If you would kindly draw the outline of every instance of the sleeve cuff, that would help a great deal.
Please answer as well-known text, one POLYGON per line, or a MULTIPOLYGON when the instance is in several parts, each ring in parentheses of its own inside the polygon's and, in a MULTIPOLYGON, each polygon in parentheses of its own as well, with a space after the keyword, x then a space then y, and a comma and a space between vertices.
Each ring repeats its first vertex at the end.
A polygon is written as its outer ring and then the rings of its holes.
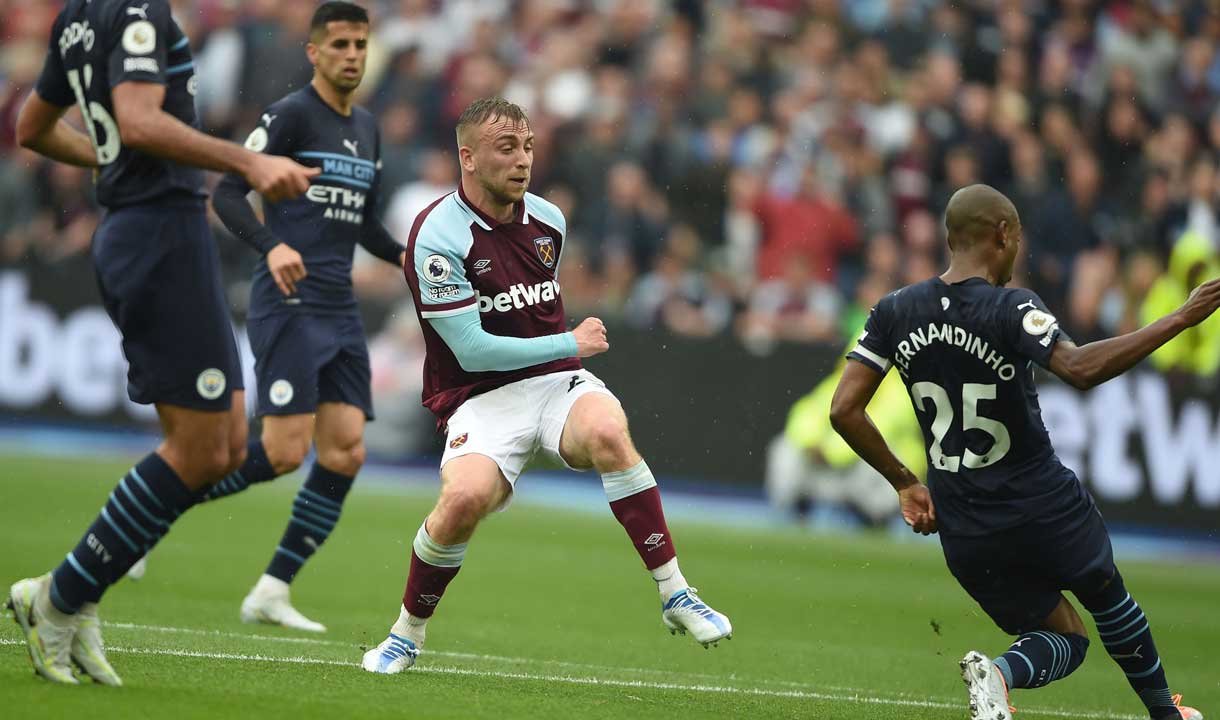
POLYGON ((471 298, 469 303, 454 307, 450 305, 433 307, 425 305, 421 306, 420 313, 421 317, 425 319, 431 319, 451 317, 463 314, 477 310, 478 305, 474 298, 471 298))
POLYGON ((574 357, 578 355, 578 345, 573 332, 568 331, 560 336, 562 347, 566 353, 559 359, 574 357))
POLYGON ((893 364, 887 359, 858 343, 854 349, 846 357, 863 362, 883 374, 887 373, 893 364))

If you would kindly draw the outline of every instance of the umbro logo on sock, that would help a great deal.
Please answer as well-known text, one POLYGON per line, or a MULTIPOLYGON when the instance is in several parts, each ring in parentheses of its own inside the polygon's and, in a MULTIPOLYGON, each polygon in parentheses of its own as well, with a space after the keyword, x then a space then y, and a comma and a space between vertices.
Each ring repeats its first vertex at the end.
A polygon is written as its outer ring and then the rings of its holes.
POLYGON ((434 606, 439 602, 440 596, 433 594, 422 594, 418 596, 419 602, 425 605, 434 606))
POLYGON ((1127 654, 1113 654, 1109 655, 1115 660, 1126 659, 1143 659, 1141 652, 1142 648, 1142 644, 1137 647, 1133 653, 1127 654))
POLYGON ((664 534, 660 533, 653 533, 645 539, 644 544, 649 546, 650 550, 655 549, 663 544, 664 534))

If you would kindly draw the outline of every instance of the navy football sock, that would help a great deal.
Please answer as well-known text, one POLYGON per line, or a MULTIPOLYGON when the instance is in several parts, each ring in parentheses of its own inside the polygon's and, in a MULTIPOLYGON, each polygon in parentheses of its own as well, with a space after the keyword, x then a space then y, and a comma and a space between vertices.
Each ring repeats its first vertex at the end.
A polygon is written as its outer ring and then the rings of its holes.
POLYGON ((307 478, 294 501, 291 519, 265 573, 290 584, 310 556, 326 541, 339 519, 343 502, 355 478, 336 473, 315 462, 307 478))
POLYGON ((1005 679, 1009 689, 1041 687, 1070 674, 1083 662, 1089 643, 1086 637, 1074 634, 1062 634, 1049 631, 1035 631, 1024 634, 1010 646, 1009 650, 994 660, 1005 679))
POLYGON ((253 440, 248 445, 246 459, 241 466, 204 493, 202 500, 213 500, 228 496, 245 490, 251 485, 272 480, 277 476, 266 454, 265 449, 261 440, 253 440))
POLYGON ((98 601, 109 586, 118 581, 168 530, 181 513, 195 503, 194 495, 161 457, 154 453, 143 459, 122 478, 79 543, 52 573, 51 600, 60 611, 73 614, 85 603, 98 601))
POLYGON ((1090 596, 1077 596, 1094 617, 1100 638, 1108 653, 1123 670, 1130 685, 1144 703, 1152 718, 1180 718, 1180 714, 1173 704, 1164 669, 1152 637, 1149 623, 1142 610, 1126 590, 1121 575, 1116 571, 1112 581, 1104 588, 1090 596))

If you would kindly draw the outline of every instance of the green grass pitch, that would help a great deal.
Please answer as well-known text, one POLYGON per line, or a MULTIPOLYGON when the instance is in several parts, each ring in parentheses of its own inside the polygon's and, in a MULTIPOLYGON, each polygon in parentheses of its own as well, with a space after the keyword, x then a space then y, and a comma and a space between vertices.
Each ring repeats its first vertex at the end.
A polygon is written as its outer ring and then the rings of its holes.
MULTIPOLYGON (((670 522, 684 571, 709 602, 732 617, 736 636, 711 651, 663 631, 654 586, 606 507, 576 513, 522 503, 484 523, 473 540, 466 563, 429 628, 429 644, 415 669, 395 677, 372 676, 358 669, 362 648, 379 642, 397 613, 413 535, 433 499, 431 493, 357 482, 335 534, 294 585, 294 601, 304 613, 329 625, 328 634, 316 636, 239 623, 238 603, 265 566, 287 519, 299 475, 190 512, 155 550, 144 581, 119 583, 101 605, 110 657, 126 687, 56 687, 33 676, 17 627, 6 619, 0 630, 0 705, 9 717, 88 718, 195 717, 323 718, 346 717, 512 718, 892 718, 936 720, 967 717, 955 661, 969 648, 998 653, 1007 640, 955 585, 933 544, 896 544, 884 537, 819 535, 788 528, 746 530, 681 519, 670 522)), ((52 459, 7 455, 0 458, 0 579, 6 584, 53 567, 78 538, 126 467, 119 459, 52 459)), ((1125 562, 1126 582, 1151 619, 1173 688, 1205 713, 1220 714, 1219 622, 1220 567, 1125 562)), ((1090 656, 1073 676, 1044 690, 1014 693, 1021 717, 1146 718, 1116 666, 1106 657, 1094 635, 1090 656)))

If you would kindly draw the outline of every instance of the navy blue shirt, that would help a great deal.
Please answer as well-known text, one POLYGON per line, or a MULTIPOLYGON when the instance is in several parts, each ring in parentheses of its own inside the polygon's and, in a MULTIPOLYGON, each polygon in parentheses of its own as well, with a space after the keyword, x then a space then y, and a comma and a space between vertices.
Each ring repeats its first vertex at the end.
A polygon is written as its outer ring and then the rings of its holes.
POLYGON ((198 127, 193 98, 196 84, 188 40, 171 16, 167 0, 69 0, 53 24, 48 53, 35 89, 44 101, 59 106, 79 105, 98 157, 97 202, 109 208, 148 202, 169 194, 204 195, 204 172, 122 146, 110 90, 124 81, 150 82, 167 86, 162 109, 188 125, 198 127))
POLYGON ((268 106, 244 144, 249 150, 291 157, 301 164, 322 169, 304 196, 276 203, 264 202, 265 223, 258 223, 244 198, 251 188, 241 176, 228 174, 215 192, 215 207, 226 227, 264 253, 282 241, 301 254, 308 276, 296 283, 297 293, 287 298, 278 289, 264 259, 257 266, 252 287, 249 317, 262 317, 279 310, 299 307, 319 312, 355 313, 357 305, 350 278, 355 242, 361 242, 376 255, 394 263, 404 248, 389 237, 375 214, 380 171, 379 131, 374 117, 363 108, 354 107, 350 116, 341 115, 323 100, 311 84, 268 106))
POLYGON ((1055 342, 1068 339, 1038 296, 1030 290, 999 288, 978 277, 948 285, 938 277, 896 291, 883 298, 871 312, 858 344, 847 356, 883 373, 896 366, 911 395, 928 449, 928 480, 942 533, 979 536, 1032 521, 1053 520, 1056 515, 1067 515, 1087 498, 1076 478, 1057 458, 1042 420, 1033 374, 1033 364, 1048 367, 1055 342))

